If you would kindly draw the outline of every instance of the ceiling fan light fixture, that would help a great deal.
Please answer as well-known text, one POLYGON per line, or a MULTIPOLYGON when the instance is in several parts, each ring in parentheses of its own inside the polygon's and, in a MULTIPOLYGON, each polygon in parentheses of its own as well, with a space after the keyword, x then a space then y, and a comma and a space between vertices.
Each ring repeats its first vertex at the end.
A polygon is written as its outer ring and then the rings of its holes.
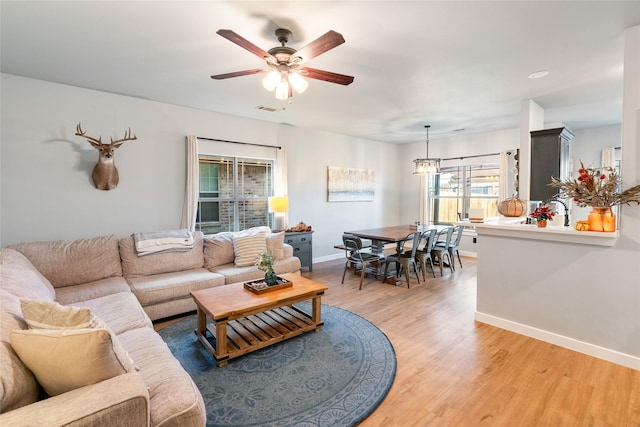
POLYGON ((295 89, 297 93, 302 94, 307 89, 309 85, 307 81, 298 73, 297 72, 293 72, 289 74, 289 82, 294 89, 295 89))
POLYGON ((290 93, 289 82, 283 77, 277 85, 275 91, 275 97, 280 100, 286 100, 290 97, 290 93))
MULTIPOLYGON (((300 65, 346 42, 341 34, 332 30, 319 37, 299 50, 293 48, 286 45, 291 35, 291 30, 279 28, 274 32, 281 45, 265 51, 230 29, 219 29, 216 33, 221 36, 264 60, 272 70, 262 81, 263 87, 269 91, 276 91, 276 98, 282 100, 291 100, 294 88, 297 93, 303 93, 308 87, 308 78, 344 85, 350 85, 355 77, 322 70, 306 68, 298 69, 300 65)), ((267 71, 263 67, 209 76, 215 80, 219 80, 262 73, 267 71)))
POLYGON ((277 86, 281 79, 280 73, 274 70, 273 70, 266 75, 262 81, 262 84, 265 89, 269 91, 273 91, 277 86))

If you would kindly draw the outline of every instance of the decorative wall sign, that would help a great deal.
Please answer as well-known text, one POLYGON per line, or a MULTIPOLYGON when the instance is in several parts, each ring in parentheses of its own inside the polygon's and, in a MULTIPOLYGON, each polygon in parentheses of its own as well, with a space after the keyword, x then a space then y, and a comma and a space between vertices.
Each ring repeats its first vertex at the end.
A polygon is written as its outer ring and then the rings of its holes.
POLYGON ((353 201, 373 201, 375 190, 375 171, 368 169, 359 169, 328 166, 328 202, 353 201))

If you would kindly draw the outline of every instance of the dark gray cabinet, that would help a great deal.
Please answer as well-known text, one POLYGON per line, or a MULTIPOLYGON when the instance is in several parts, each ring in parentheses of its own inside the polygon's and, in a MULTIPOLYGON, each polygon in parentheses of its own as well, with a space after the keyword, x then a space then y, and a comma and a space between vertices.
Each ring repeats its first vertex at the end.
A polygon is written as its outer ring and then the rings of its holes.
POLYGON ((551 181, 551 176, 564 180, 569 179, 569 144, 574 135, 566 129, 565 127, 535 131, 531 131, 531 168, 530 191, 530 200, 535 201, 544 201, 549 199, 558 193, 558 189, 547 186, 551 181))
POLYGON ((313 231, 309 231, 307 232, 289 232, 285 233, 285 242, 293 247, 293 255, 300 259, 302 267, 308 267, 309 271, 312 271, 312 237, 313 231))

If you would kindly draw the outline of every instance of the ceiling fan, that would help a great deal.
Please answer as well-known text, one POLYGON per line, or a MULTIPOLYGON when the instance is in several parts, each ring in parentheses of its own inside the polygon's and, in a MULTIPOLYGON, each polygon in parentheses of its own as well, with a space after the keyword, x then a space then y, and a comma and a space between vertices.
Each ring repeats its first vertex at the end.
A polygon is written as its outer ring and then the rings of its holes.
POLYGON ((270 69, 258 68, 210 76, 217 80, 268 72, 262 83, 267 90, 274 91, 276 98, 284 100, 292 98, 292 87, 300 94, 309 86, 304 77, 345 85, 353 83, 354 77, 318 69, 300 66, 309 60, 336 47, 345 42, 341 34, 331 30, 299 50, 285 46, 292 33, 287 29, 280 28, 275 30, 275 34, 281 45, 265 51, 231 30, 225 29, 219 29, 216 33, 265 60, 270 69))

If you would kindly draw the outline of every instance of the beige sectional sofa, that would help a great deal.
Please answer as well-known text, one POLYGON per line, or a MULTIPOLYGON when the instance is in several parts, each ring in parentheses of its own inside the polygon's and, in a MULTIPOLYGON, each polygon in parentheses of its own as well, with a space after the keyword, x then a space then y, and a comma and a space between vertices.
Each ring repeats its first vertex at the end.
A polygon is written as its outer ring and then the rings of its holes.
MULTIPOLYGON (((0 425, 37 425, 200 426, 205 424, 206 414, 201 394, 191 379, 153 328, 152 320, 195 310, 190 291, 263 277, 264 273, 246 260, 240 262, 240 242, 259 239, 256 235, 264 236, 262 244, 276 254, 276 273, 299 272, 301 262, 293 256, 293 248, 283 243, 283 234, 268 232, 268 228, 258 228, 243 232, 204 236, 196 231, 193 247, 185 251, 137 256, 132 236, 120 239, 112 235, 80 240, 24 243, 0 249, 0 425), (26 301, 55 305, 62 308, 88 311, 98 319, 108 332, 100 331, 102 340, 124 350, 130 359, 131 365, 123 363, 117 375, 51 396, 45 393, 46 387, 40 383, 37 370, 31 372, 12 346, 12 334, 28 341, 41 332, 31 330, 20 306, 26 301)), ((52 352, 44 352, 36 357, 37 362, 51 362, 58 367, 70 362, 52 352)), ((92 337, 99 332, 82 330, 92 337)))
MULTIPOLYGON (((111 425, 126 426, 201 426, 205 424, 206 414, 201 394, 191 379, 153 328, 152 323, 121 276, 98 278, 101 274, 117 273, 114 259, 111 272, 100 257, 92 258, 91 254, 102 252, 86 242, 82 242, 87 256, 80 256, 80 260, 89 260, 85 268, 78 270, 84 272, 89 283, 86 289, 77 289, 79 295, 92 296, 83 301, 75 301, 71 306, 86 306, 105 323, 115 336, 112 341, 119 343, 132 359, 135 369, 123 369, 120 374, 94 383, 90 379, 86 385, 49 397, 40 386, 47 371, 59 374, 58 382, 67 380, 65 371, 73 371, 86 362, 82 348, 90 346, 82 343, 72 354, 59 354, 57 350, 68 345, 51 337, 51 348, 41 345, 36 336, 28 337, 35 340, 32 356, 47 364, 42 372, 23 363, 24 354, 19 357, 14 349, 16 332, 29 330, 21 308, 22 300, 54 303, 59 287, 54 287, 22 253, 6 247, 0 251, 0 323, 0 362, 1 366, 0 397, 0 425, 15 426, 111 425), (114 293, 108 293, 105 282, 113 284, 114 293), (94 270, 93 266, 101 266, 99 273, 94 270)), ((61 267, 55 279, 62 279, 72 271, 61 267)), ((69 288, 60 293, 68 300, 72 300, 69 288)), ((75 253, 73 249, 67 253, 72 265, 75 253)), ((118 242, 112 238, 100 241, 112 245, 118 242)), ((78 283, 64 287, 82 287, 78 283)))

